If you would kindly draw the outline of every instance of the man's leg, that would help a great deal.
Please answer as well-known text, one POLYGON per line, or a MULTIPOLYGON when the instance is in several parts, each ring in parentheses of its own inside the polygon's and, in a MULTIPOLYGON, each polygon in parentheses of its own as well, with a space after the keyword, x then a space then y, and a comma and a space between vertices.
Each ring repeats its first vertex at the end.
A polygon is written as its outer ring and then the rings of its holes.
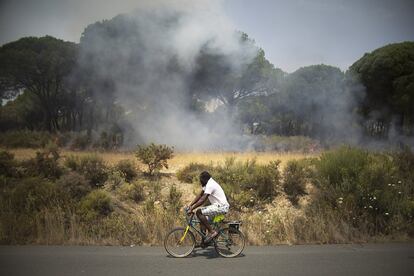
POLYGON ((205 232, 205 229, 208 229, 209 233, 211 233, 213 231, 212 228, 207 219, 206 216, 203 215, 200 208, 196 212, 196 214, 201 223, 201 227, 205 232))
POLYGON ((196 212, 196 214, 202 224, 207 228, 209 232, 209 236, 206 241, 208 242, 218 234, 215 230, 213 230, 207 219, 205 215, 203 215, 201 209, 198 209, 196 212))

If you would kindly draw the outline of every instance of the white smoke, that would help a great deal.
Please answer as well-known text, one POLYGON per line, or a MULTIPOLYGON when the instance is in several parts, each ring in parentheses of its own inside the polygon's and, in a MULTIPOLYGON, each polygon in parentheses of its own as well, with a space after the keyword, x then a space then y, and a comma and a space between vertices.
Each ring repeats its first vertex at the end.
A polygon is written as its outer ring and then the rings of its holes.
MULTIPOLYGON (((172 145, 180 149, 226 149, 235 150, 244 148, 246 143, 239 130, 227 116, 225 112, 218 114, 199 114, 189 109, 189 79, 197 66, 197 59, 201 52, 223 55, 223 62, 233 70, 236 76, 243 65, 250 63, 257 53, 257 48, 250 45, 240 43, 240 35, 222 11, 221 1, 184 1, 152 1, 142 5, 134 12, 116 17, 109 22, 117 35, 112 36, 98 32, 91 34, 86 30, 81 40, 82 60, 88 66, 92 65, 99 78, 110 79, 113 83, 115 100, 126 110, 128 125, 133 127, 125 132, 130 134, 126 142, 130 144, 154 142, 172 145)), ((96 94, 103 93, 97 89, 96 94)))

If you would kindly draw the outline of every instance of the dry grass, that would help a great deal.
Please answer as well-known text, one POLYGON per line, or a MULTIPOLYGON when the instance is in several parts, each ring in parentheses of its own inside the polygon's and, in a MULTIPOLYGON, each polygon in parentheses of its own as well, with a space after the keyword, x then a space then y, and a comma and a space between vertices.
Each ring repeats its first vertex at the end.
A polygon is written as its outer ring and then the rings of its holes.
MULTIPOLYGON (((308 157, 314 157, 318 154, 289 153, 271 152, 176 152, 171 160, 169 160, 169 169, 162 172, 173 173, 191 163, 216 164, 222 164, 228 157, 235 157, 237 160, 242 161, 256 159, 258 164, 266 164, 274 160, 281 160, 281 168, 283 168, 287 161, 300 159, 308 157)), ((108 164, 112 165, 124 159, 131 159, 136 161, 136 158, 133 152, 105 152, 83 151, 76 151, 62 150, 61 153, 62 157, 73 155, 84 156, 90 154, 95 153, 102 157, 108 164)), ((35 156, 36 150, 34 149, 14 149, 8 150, 14 154, 16 159, 27 159, 35 156)), ((140 164, 142 168, 144 166, 140 164)))

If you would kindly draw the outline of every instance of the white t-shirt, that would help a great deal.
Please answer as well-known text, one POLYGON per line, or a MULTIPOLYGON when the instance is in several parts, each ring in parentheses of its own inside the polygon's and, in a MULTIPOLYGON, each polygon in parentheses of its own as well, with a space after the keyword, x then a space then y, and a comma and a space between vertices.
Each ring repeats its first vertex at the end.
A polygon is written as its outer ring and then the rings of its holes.
POLYGON ((207 183, 202 189, 203 189, 204 193, 209 194, 208 198, 211 204, 215 204, 216 203, 221 205, 225 205, 229 206, 229 204, 227 200, 224 192, 220 185, 212 178, 210 178, 207 183))

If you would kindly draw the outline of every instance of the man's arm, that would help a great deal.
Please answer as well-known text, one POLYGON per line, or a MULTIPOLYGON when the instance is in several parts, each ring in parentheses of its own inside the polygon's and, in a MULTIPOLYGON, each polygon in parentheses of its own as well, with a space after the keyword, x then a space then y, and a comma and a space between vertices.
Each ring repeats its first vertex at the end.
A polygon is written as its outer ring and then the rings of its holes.
POLYGON ((190 205, 190 207, 198 201, 204 193, 204 192, 205 191, 201 190, 200 194, 198 194, 195 198, 190 204, 189 207, 190 205))
POLYGON ((196 202, 190 206, 189 213, 190 213, 195 209, 200 206, 204 204, 204 203, 207 199, 209 195, 209 194, 204 193, 204 192, 203 190, 203 195, 199 198, 197 202, 196 202))

